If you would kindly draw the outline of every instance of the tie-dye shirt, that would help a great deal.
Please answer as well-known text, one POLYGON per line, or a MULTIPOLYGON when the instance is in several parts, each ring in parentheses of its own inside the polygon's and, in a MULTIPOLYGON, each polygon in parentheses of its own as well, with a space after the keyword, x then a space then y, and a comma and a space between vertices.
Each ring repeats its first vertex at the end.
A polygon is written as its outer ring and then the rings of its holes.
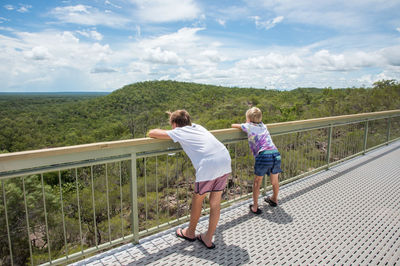
POLYGON ((255 157, 262 151, 269 150, 277 150, 277 149, 273 142, 269 132, 266 127, 262 122, 260 123, 256 123, 248 122, 250 123, 245 123, 241 124, 241 127, 243 131, 247 133, 248 137, 249 145, 255 157))

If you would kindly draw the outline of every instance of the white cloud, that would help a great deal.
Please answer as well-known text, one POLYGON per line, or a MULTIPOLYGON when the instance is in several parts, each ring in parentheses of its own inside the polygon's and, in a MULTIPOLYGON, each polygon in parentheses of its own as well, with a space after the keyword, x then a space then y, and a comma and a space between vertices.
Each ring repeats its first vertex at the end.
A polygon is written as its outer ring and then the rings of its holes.
POLYGON ((2 17, 0 17, 0 23, 1 23, 9 21, 9 19, 2 17))
POLYGON ((105 3, 107 5, 109 5, 115 8, 121 9, 122 7, 115 4, 114 4, 108 0, 106 0, 105 3))
POLYGON ((68 90, 88 90, 88 88, 95 90, 104 90, 105 82, 99 75, 111 73, 113 67, 99 67, 112 64, 112 58, 113 52, 108 45, 101 45, 97 43, 84 42, 80 40, 71 32, 46 31, 37 33, 19 32, 15 32, 16 37, 13 38, 0 35, 0 40, 2 44, 0 48, 0 59, 6 66, 0 66, 0 82, 6 88, 18 87, 24 89, 33 90, 37 87, 42 90, 49 88, 52 90, 69 85, 72 88, 64 88, 68 90), (91 72, 96 73, 100 73, 95 77, 91 77, 91 72))
POLYGON ((30 11, 28 10, 32 8, 32 6, 30 5, 24 5, 20 4, 20 7, 16 10, 21 13, 26 13, 30 11))
POLYGON ((143 60, 153 63, 169 64, 176 65, 183 61, 179 58, 179 57, 175 52, 166 50, 163 50, 159 47, 155 47, 157 48, 153 48, 144 50, 144 53, 143 60))
POLYGON ((122 27, 130 23, 130 20, 120 15, 108 12, 102 12, 95 8, 90 6, 84 5, 75 5, 77 6, 72 6, 58 7, 54 8, 50 13, 54 18, 64 23, 70 23, 74 24, 95 26, 96 25, 102 25, 115 28, 122 27))
POLYGON ((389 65, 397 67, 400 67, 400 44, 399 46, 387 47, 381 50, 381 54, 387 61, 389 65))
POLYGON ((26 57, 27 58, 35 60, 43 60, 50 59, 51 57, 51 55, 48 50, 47 47, 39 46, 37 46, 32 48, 33 49, 24 53, 26 57))
POLYGON ((12 10, 14 10, 14 6, 9 4, 5 5, 4 4, 4 8, 11 11, 12 10))
POLYGON ((379 16, 374 16, 374 12, 389 12, 400 9, 400 2, 396 0, 379 1, 371 0, 360 1, 336 0, 315 1, 313 0, 300 0, 296 1, 288 0, 270 0, 266 1, 252 0, 245 0, 249 8, 258 13, 263 9, 265 12, 278 14, 285 17, 285 20, 289 23, 300 23, 332 28, 342 31, 363 31, 369 28, 375 27, 376 23, 383 23, 379 16))
POLYGON ((398 30, 396 31, 400 32, 400 27, 399 27, 395 29, 398 30))
POLYGON ((225 26, 226 24, 226 20, 222 19, 216 19, 216 20, 221 26, 225 26))
POLYGON ((272 19, 266 21, 262 21, 260 17, 256 16, 252 18, 254 18, 255 22, 257 28, 263 28, 267 30, 272 28, 276 26, 278 23, 282 22, 284 18, 283 16, 279 16, 272 19))
POLYGON ((196 18, 200 15, 200 9, 197 5, 193 0, 130 0, 138 6, 135 12, 140 19, 145 22, 154 22, 158 23, 163 22, 168 22, 186 20, 192 20, 196 18))
POLYGON ((79 32, 79 34, 88 38, 90 38, 97 41, 101 41, 103 39, 103 35, 95 30, 86 30, 82 31, 77 31, 78 34, 79 32))

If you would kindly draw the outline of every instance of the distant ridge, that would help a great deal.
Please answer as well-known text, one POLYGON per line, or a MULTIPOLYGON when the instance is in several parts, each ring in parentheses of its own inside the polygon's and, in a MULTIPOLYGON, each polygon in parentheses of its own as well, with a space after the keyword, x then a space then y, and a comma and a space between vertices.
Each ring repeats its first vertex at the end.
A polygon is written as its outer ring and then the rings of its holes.
POLYGON ((0 95, 107 95, 111 93, 112 92, 101 92, 83 91, 79 91, 75 92, 0 92, 0 95))

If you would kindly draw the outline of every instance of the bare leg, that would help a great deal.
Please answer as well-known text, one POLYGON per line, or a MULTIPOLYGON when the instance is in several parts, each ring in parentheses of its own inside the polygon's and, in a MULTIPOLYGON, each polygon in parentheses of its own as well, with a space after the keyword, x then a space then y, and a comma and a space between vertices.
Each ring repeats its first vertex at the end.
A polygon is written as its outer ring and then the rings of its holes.
MULTIPOLYGON (((182 230, 182 235, 183 233, 186 237, 193 238, 195 237, 195 233, 198 221, 200 217, 202 208, 203 201, 206 195, 206 194, 201 195, 197 194, 193 194, 191 208, 191 213, 190 218, 189 227, 182 230)), ((179 232, 180 230, 178 229, 177 233, 180 234, 179 232)))
POLYGON ((257 211, 258 205, 258 200, 260 192, 260 187, 262 182, 263 176, 255 176, 255 178, 253 184, 253 205, 252 209, 255 213, 257 211))
POLYGON ((209 224, 207 233, 203 235, 203 233, 201 236, 202 240, 206 243, 207 247, 212 245, 212 239, 216 229, 220 216, 220 206, 222 194, 222 191, 217 191, 215 192, 211 192, 210 197, 210 209, 209 224))
POLYGON ((276 203, 278 203, 279 184, 279 177, 278 179, 279 174, 271 174, 270 177, 271 182, 272 186, 273 194, 271 198, 271 200, 275 202, 276 203))

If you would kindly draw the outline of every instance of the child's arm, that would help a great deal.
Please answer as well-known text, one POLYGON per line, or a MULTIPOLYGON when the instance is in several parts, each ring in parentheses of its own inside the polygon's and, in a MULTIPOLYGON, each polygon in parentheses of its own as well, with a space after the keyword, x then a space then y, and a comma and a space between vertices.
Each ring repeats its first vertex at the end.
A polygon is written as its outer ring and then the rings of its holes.
POLYGON ((231 127, 234 128, 242 129, 241 126, 241 124, 232 124, 231 127))
POLYGON ((149 131, 148 135, 150 138, 163 139, 171 139, 171 137, 167 134, 167 130, 159 129, 153 129, 149 131))

